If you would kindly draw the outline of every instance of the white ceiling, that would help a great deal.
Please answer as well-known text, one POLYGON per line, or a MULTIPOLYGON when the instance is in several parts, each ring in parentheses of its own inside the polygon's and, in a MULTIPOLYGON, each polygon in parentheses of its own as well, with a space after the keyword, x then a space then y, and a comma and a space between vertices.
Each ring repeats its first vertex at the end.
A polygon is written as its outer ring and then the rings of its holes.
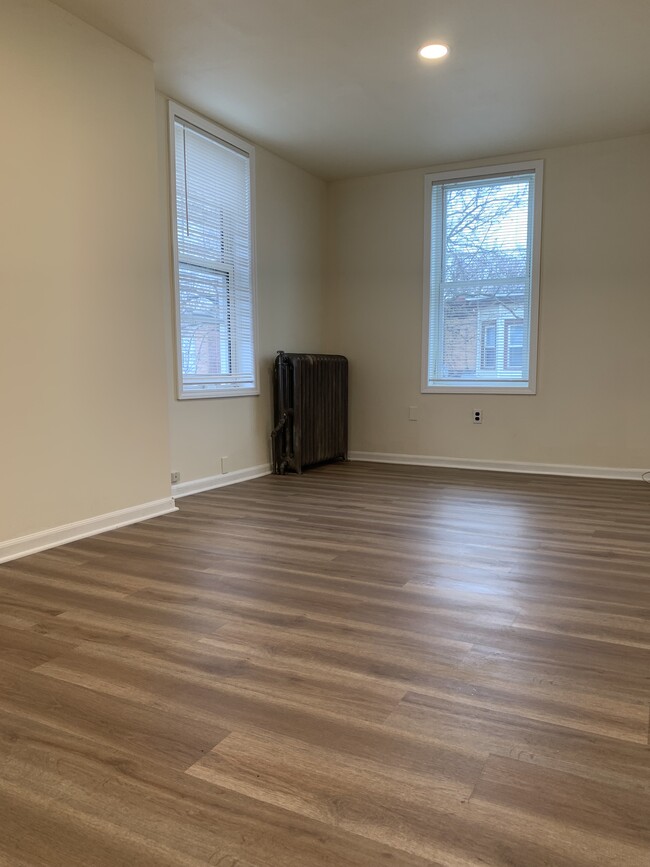
POLYGON ((323 177, 341 177, 620 136, 650 131, 650 0, 57 0, 58 5, 154 61, 158 87, 164 92, 323 177), (415 53, 423 41, 446 41, 452 49, 446 61, 423 63, 415 53))

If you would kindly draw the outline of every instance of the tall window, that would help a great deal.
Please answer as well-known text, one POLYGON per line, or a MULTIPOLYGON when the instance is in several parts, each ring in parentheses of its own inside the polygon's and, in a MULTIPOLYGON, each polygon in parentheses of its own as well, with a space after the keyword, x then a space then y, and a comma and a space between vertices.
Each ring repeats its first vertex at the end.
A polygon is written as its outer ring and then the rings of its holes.
POLYGON ((180 106, 170 103, 173 232, 175 281, 178 398, 203 398, 257 393, 252 198, 254 171, 254 150, 250 145, 180 106))
POLYGON ((427 206, 423 392, 501 392, 535 393, 535 382, 541 217, 542 161, 428 175, 426 181, 427 206))

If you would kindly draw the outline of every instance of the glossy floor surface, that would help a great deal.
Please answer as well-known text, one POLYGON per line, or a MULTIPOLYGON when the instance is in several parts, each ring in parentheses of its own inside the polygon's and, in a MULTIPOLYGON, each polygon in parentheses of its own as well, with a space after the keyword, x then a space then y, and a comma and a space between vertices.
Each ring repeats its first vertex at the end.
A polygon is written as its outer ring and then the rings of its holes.
POLYGON ((507 867, 648 867, 650 863, 650 487, 644 483, 527 476, 352 463, 319 468, 300 477, 267 477, 180 500, 180 512, 0 566, 0 864, 21 867, 216 865, 220 867, 507 867))

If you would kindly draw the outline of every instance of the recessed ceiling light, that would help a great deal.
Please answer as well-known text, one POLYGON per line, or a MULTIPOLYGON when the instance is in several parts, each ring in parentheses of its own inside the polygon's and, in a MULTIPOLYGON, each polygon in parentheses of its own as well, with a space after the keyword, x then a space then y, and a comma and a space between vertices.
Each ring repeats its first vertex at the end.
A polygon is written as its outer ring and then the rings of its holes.
POLYGON ((421 57, 425 59, 440 59, 444 57, 448 54, 449 50, 448 46, 441 43, 434 43, 423 46, 418 52, 421 57))

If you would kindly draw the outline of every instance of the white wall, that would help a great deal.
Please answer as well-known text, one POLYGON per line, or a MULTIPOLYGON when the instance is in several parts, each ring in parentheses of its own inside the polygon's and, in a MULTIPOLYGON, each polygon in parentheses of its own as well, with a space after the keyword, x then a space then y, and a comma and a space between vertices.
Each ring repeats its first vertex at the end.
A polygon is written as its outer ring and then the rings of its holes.
POLYGON ((269 464, 272 420, 271 367, 276 351, 317 351, 321 350, 323 245, 326 187, 324 182, 257 146, 256 151, 256 221, 260 396, 182 400, 176 400, 173 343, 169 199, 169 151, 166 97, 158 95, 158 141, 160 157, 160 183, 165 221, 162 255, 165 271, 166 338, 171 438, 171 468, 181 473, 181 483, 214 476, 221 472, 221 456, 228 457, 228 472, 269 464))
POLYGON ((538 395, 423 395, 419 392, 423 270, 423 176, 429 169, 371 176, 330 184, 328 218, 327 349, 348 354, 351 365, 351 446, 352 450, 467 459, 650 469, 650 135, 482 161, 486 164, 544 157, 545 161, 538 395), (483 425, 472 425, 471 412, 474 407, 483 409, 483 425), (408 406, 418 406, 420 421, 408 421, 408 406))
POLYGON ((0 453, 2 457, 2 496, 0 500, 0 542, 169 496, 169 456, 160 280, 153 69, 150 63, 44 0, 2 0, 0 7, 0 101, 3 113, 0 158, 2 205, 0 212, 0 453))

